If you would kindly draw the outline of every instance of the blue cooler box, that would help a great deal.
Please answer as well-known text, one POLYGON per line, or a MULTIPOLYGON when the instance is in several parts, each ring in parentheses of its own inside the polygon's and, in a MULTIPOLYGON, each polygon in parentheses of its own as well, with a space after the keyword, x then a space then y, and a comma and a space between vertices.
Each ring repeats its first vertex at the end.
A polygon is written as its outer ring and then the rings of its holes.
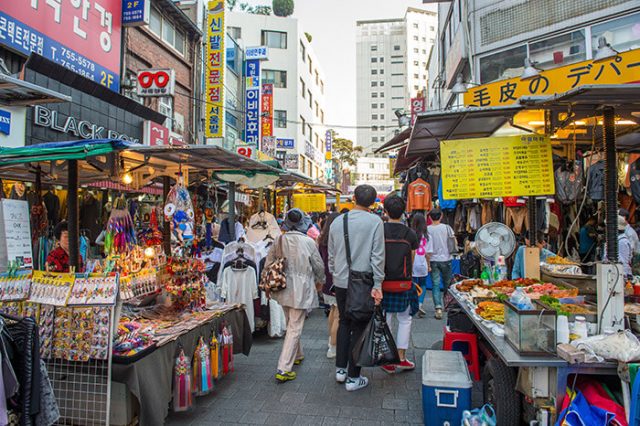
POLYGON ((423 354, 422 367, 422 393, 424 420, 424 424, 428 426, 457 426, 461 424, 463 410, 471 410, 471 395, 472 383, 466 362, 461 352, 452 351, 428 350, 423 354))

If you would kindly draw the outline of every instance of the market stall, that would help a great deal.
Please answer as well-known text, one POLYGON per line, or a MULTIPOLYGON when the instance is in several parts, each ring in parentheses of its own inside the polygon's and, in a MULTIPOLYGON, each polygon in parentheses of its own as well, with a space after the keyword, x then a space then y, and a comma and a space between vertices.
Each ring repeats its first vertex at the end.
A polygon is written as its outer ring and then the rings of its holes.
MULTIPOLYGON (((476 247, 481 226, 497 222, 522 239, 525 227, 529 232, 529 247, 520 246, 524 280, 506 280, 507 268, 497 256, 509 257, 516 249, 481 260, 474 250, 464 254, 466 260, 475 258, 480 268, 461 271, 474 279, 461 279, 449 289, 452 299, 448 326, 444 332, 445 348, 450 348, 452 339, 466 347, 469 370, 483 381, 486 401, 494 403, 499 424, 515 424, 537 419, 541 424, 551 424, 568 404, 566 389, 577 390, 589 379, 598 386, 608 386, 620 394, 617 416, 632 422, 631 401, 639 397, 631 394, 633 361, 637 361, 637 340, 625 326, 625 313, 637 312, 629 299, 625 308, 625 291, 629 295, 629 286, 618 260, 618 240, 622 223, 618 216, 618 160, 616 152, 616 134, 631 134, 638 129, 637 121, 639 86, 631 84, 611 86, 585 86, 549 97, 523 98, 510 107, 472 108, 419 115, 403 155, 424 157, 407 174, 409 182, 419 171, 427 183, 432 174, 424 171, 441 166, 436 198, 446 217, 450 208, 450 222, 458 236, 468 237, 476 247), (605 258, 613 261, 596 263, 594 276, 587 272, 591 264, 540 252, 536 245, 537 231, 552 232, 554 209, 569 219, 564 224, 566 234, 559 233, 556 249, 572 256, 570 235, 584 203, 582 171, 567 170, 565 179, 563 164, 573 162, 577 153, 590 159, 601 159, 602 180, 592 180, 589 192, 595 183, 601 186, 601 197, 591 196, 601 209, 604 220, 605 258), (571 182, 577 189, 573 195, 564 182, 571 182), (516 217, 520 224, 518 229, 511 220, 516 217)), ((497 248, 507 233, 500 232, 481 239, 497 248)), ((620 148, 627 152, 638 152, 629 136, 620 148)), ((595 172, 595 167, 587 173, 587 181, 595 172)))
MULTIPOLYGON (((135 396, 140 406, 139 418, 140 424, 160 424, 166 416, 169 402, 176 411, 191 408, 194 393, 203 394, 212 390, 213 381, 233 371, 233 353, 249 354, 253 317, 244 312, 254 304, 232 298, 233 289, 216 286, 208 279, 207 270, 213 263, 222 263, 222 253, 216 251, 211 233, 213 216, 204 210, 215 210, 207 192, 192 194, 188 188, 210 182, 212 172, 245 170, 251 173, 278 174, 274 168, 215 147, 147 147, 115 140, 102 140, 47 144, 15 149, 0 149, 0 177, 14 181, 13 188, 19 188, 19 182, 35 181, 35 198, 29 215, 29 202, 17 199, 2 200, 4 213, 3 228, 7 228, 9 217, 22 221, 20 229, 27 229, 26 244, 10 247, 2 268, 8 268, 3 285, 2 309, 5 313, 23 317, 34 317, 39 327, 41 356, 46 362, 62 421, 86 424, 105 424, 112 414, 127 425, 132 419, 129 391, 135 396), (62 259, 65 271, 52 273, 50 257, 45 256, 47 271, 30 271, 31 249, 29 227, 39 234, 47 229, 45 203, 40 199, 43 184, 67 187, 65 202, 69 220, 68 258, 62 259), (107 218, 99 227, 102 245, 100 250, 84 247, 81 255, 80 222, 92 196, 110 207, 107 218), (112 406, 112 379, 126 386, 112 406), (19 203, 22 215, 6 215, 6 209, 19 203), (107 193, 92 193, 90 185, 97 185, 107 193), (123 184, 129 193, 142 195, 126 196, 119 191, 123 184), (181 384, 195 381, 194 389, 181 384), (208 369, 196 368, 206 364, 208 369)), ((9 241, 16 241, 25 235, 11 235, 9 241)), ((234 260, 238 253, 234 251, 226 261, 234 260)))

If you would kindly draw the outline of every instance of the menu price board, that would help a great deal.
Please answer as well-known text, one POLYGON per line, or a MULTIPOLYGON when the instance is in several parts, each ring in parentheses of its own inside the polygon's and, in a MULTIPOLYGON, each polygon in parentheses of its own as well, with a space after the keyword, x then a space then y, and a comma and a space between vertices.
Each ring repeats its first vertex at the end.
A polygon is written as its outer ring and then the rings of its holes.
POLYGON ((6 268, 9 262, 15 262, 20 268, 31 268, 33 265, 31 240, 30 217, 28 202, 23 200, 3 199, 0 202, 0 269, 6 268))
POLYGON ((492 198, 510 196, 531 196, 555 194, 552 160, 552 147, 548 137, 537 135, 523 135, 521 136, 494 137, 445 141, 441 142, 443 194, 446 199, 492 198))
POLYGON ((294 194, 292 198, 293 198, 293 207, 298 208, 302 210, 307 213, 314 212, 322 212, 326 210, 326 194, 315 194, 294 194))

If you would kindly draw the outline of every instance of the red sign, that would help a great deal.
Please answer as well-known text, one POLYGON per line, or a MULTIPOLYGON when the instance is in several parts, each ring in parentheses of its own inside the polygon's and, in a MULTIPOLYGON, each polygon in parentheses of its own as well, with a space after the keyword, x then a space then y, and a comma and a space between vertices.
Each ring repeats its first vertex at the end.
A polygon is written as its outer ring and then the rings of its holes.
POLYGON ((174 94, 175 72, 171 69, 146 69, 144 70, 139 70, 137 74, 137 92, 139 96, 168 96, 174 94))
POLYGON ((273 84, 262 84, 261 107, 261 122, 262 136, 273 136, 273 84))
POLYGON ((170 133, 168 128, 152 121, 146 119, 143 126, 143 141, 145 145, 157 146, 168 145, 170 140, 170 133))
POLYGON ((422 113, 426 111, 426 98, 424 97, 420 97, 418 98, 412 98, 411 101, 411 126, 413 126, 417 117, 417 114, 422 113))
POLYGON ((251 145, 244 145, 240 146, 236 146, 236 153, 243 156, 250 158, 254 158, 255 152, 255 146, 251 145))
POLYGON ((0 4, 0 43, 26 54, 35 52, 113 90, 118 91, 120 68, 122 0, 2 0, 0 4))

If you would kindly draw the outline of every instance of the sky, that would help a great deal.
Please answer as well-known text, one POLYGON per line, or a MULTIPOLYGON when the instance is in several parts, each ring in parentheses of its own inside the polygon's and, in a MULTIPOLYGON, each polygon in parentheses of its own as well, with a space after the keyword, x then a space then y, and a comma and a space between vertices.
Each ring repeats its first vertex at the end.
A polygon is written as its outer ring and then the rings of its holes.
MULTIPOLYGON (((436 11, 436 6, 423 4, 421 0, 295 0, 294 17, 299 19, 304 30, 312 35, 312 46, 320 61, 325 74, 326 123, 329 127, 337 125, 356 127, 356 20, 403 18, 408 6, 436 11)), ((345 137, 356 141, 356 129, 351 129, 336 129, 341 137, 345 137)), ((271 0, 244 0, 251 5, 271 5, 271 0)))

